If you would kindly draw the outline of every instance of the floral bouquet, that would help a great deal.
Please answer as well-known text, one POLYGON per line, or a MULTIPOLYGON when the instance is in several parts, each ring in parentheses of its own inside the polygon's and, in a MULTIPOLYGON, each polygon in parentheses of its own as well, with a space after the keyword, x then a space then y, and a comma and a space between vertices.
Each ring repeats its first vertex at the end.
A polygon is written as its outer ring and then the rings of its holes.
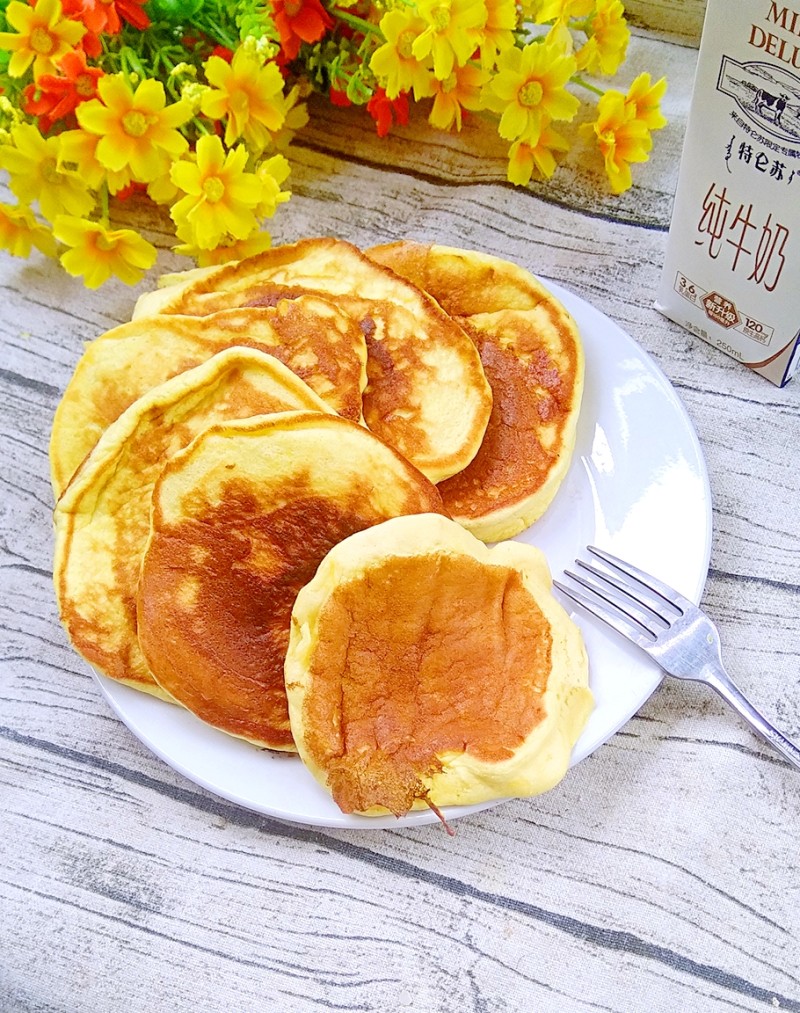
POLYGON ((500 137, 509 142, 508 179, 517 184, 550 177, 573 141, 559 131, 577 115, 581 94, 596 102, 596 118, 577 130, 600 150, 612 192, 621 193, 631 185, 630 164, 647 160, 652 132, 666 123, 658 108, 667 83, 641 73, 626 93, 598 86, 598 78, 615 75, 625 57, 629 34, 620 0, 224 0, 0 0, 0 161, 18 205, 0 204, 0 246, 25 258, 33 247, 59 259, 64 269, 94 289, 113 275, 133 284, 154 264, 158 251, 135 230, 111 227, 110 204, 138 191, 170 212, 178 251, 207 266, 267 249, 271 238, 262 225, 286 199, 291 137, 308 122, 305 99, 315 90, 337 105, 364 106, 381 137, 408 120, 410 101, 423 106, 433 127, 458 131, 468 113, 492 118, 500 137))

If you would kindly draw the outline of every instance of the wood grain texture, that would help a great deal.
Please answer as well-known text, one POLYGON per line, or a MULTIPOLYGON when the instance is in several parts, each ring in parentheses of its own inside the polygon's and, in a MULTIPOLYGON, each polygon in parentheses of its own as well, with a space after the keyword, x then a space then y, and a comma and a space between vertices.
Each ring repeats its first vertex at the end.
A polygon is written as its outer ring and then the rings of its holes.
POLYGON ((644 28, 652 34, 659 34, 666 39, 696 47, 699 45, 706 5, 705 0, 629 0, 624 4, 627 18, 632 26, 644 28))
MULTIPOLYGON (((711 694, 691 685, 665 684, 626 727, 545 797, 506 804, 458 822, 452 839, 437 826, 377 832, 316 830, 272 821, 213 797, 161 763, 115 718, 58 624, 51 586, 51 501, 46 452, 52 414, 86 339, 129 317, 137 292, 114 284, 89 294, 39 258, 0 261, 0 660, 0 1010, 6 1012, 345 1010, 473 1013, 800 1010, 800 858, 797 853, 799 776, 763 745, 711 694)), ((638 39, 636 59, 682 70, 664 156, 641 168, 640 186, 617 205, 592 191, 592 166, 551 188, 520 190, 503 184, 502 156, 479 126, 459 138, 433 138, 419 122, 384 146, 356 114, 335 113, 327 126, 319 120, 297 141, 292 200, 275 221, 276 242, 325 232, 365 244, 403 236, 469 246, 508 257, 570 288, 613 318, 653 355, 679 392, 706 452, 714 502, 714 543, 704 604, 719 625, 731 673, 768 716, 799 738, 800 381, 778 389, 656 314, 651 305, 663 258, 692 57, 688 47, 638 39)), ((121 214, 164 248, 169 244, 165 224, 133 204, 121 214)), ((164 252, 159 269, 180 267, 180 260, 164 252)))

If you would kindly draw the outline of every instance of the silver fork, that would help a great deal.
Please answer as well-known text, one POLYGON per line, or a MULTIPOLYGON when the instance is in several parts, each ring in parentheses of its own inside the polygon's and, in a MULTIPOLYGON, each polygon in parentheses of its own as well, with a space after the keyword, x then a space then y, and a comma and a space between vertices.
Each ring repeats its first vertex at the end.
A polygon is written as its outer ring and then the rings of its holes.
POLYGON ((667 673, 681 679, 697 681, 709 685, 741 715, 755 730, 793 765, 800 770, 800 748, 776 730, 750 702, 728 676, 722 662, 719 635, 711 620, 695 605, 666 584, 628 563, 593 546, 587 546, 587 551, 607 565, 606 571, 578 558, 576 563, 588 576, 565 570, 566 575, 586 590, 581 591, 554 580, 555 586, 564 594, 642 649, 667 673))

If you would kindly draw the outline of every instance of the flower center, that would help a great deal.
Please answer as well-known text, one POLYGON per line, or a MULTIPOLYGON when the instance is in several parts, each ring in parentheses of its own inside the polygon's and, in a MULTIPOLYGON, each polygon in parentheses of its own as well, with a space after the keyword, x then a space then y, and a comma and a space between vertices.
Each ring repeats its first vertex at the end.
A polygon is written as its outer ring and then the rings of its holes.
POLYGON ((397 42, 397 51, 402 58, 408 60, 413 58, 412 47, 417 36, 412 30, 406 29, 399 36, 397 42))
POLYGON ((230 105, 231 109, 235 114, 246 115, 249 110, 249 97, 244 91, 240 90, 233 93, 230 97, 230 105))
POLYGON ((203 181, 202 189, 203 193, 209 203, 216 203, 221 200, 225 193, 225 187, 223 182, 217 177, 212 176, 203 181))
POLYGON ((148 119, 142 111, 135 110, 131 110, 122 117, 122 126, 124 131, 130 136, 139 138, 144 135, 148 129, 148 119))
POLYGON ((432 14, 432 18, 433 24, 438 31, 443 31, 449 26, 451 18, 451 13, 448 5, 440 5, 433 9, 432 14))
POLYGON ((98 251, 106 253, 114 251, 117 245, 116 241, 112 239, 104 233, 99 233, 95 241, 95 247, 98 251))
POLYGON ((56 40, 52 34, 44 27, 38 26, 33 29, 30 35, 29 42, 30 46, 34 51, 43 55, 48 55, 52 53, 56 47, 56 40))
POLYGON ((91 98, 96 94, 95 79, 91 74, 85 73, 80 73, 75 80, 75 89, 78 95, 85 98, 91 98))
POLYGON ((56 160, 51 158, 43 162, 40 170, 42 179, 47 183, 52 185, 56 185, 64 182, 64 176, 58 172, 56 160))
POLYGON ((284 11, 288 18, 293 19, 299 14, 303 6, 303 0, 286 0, 284 7, 284 11))
POLYGON ((543 96, 543 90, 541 84, 537 81, 529 81, 519 89, 517 97, 520 104, 526 107, 534 107, 540 104, 543 96))
POLYGON ((458 81, 455 72, 452 72, 447 79, 444 80, 441 84, 442 92, 446 94, 457 88, 458 81))

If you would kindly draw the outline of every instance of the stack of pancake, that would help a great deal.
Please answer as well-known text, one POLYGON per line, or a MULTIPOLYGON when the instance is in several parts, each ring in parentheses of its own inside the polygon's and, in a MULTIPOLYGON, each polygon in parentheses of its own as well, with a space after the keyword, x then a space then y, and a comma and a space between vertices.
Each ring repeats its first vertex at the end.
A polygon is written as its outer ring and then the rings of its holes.
POLYGON ((548 565, 534 548, 506 541, 490 550, 482 542, 509 539, 534 522, 550 504, 570 462, 582 392, 584 360, 575 323, 556 299, 527 272, 506 261, 462 250, 402 242, 362 251, 335 239, 308 239, 240 262, 165 278, 159 289, 140 298, 132 321, 99 337, 87 346, 55 415, 50 449, 56 526, 55 583, 62 621, 75 648, 106 676, 185 707, 216 728, 267 748, 296 751, 345 812, 396 812, 541 792, 559 780, 591 707, 585 652, 577 629, 551 595, 548 565))

